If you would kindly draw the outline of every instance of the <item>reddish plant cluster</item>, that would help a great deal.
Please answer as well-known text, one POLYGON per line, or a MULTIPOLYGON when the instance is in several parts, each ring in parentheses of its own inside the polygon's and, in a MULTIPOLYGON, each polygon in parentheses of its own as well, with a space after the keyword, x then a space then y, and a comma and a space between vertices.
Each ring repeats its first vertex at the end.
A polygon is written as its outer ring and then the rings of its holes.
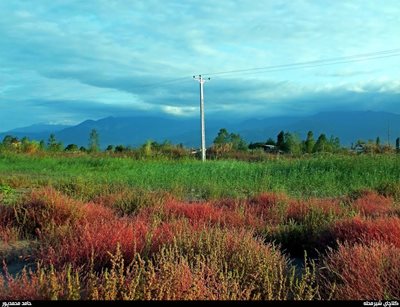
POLYGON ((66 196, 51 188, 44 188, 33 192, 21 203, 15 206, 15 217, 19 225, 29 234, 33 235, 38 233, 46 233, 53 230, 54 228, 69 224, 74 224, 83 214, 81 206, 82 204, 66 196))
POLYGON ((214 205, 210 203, 195 203, 189 204, 185 203, 173 202, 171 201, 166 204, 164 209, 167 216, 177 218, 187 218, 192 224, 197 226, 202 225, 216 225, 228 227, 245 227, 245 221, 244 216, 239 215, 237 212, 226 208, 219 208, 214 205))
POLYGON ((336 239, 341 242, 357 243, 358 242, 368 243, 374 241, 384 242, 390 244, 394 244, 395 246, 400 248, 400 218, 396 217, 377 218, 373 220, 369 219, 364 219, 360 217, 353 217, 355 218, 339 221, 337 221, 331 229, 331 235, 336 239))
POLYGON ((287 259, 276 248, 266 241, 274 241, 281 244, 283 250, 300 257, 307 251, 318 249, 326 252, 320 268, 321 273, 318 280, 327 298, 335 282, 339 290, 337 298, 370 298, 365 293, 367 287, 360 282, 360 278, 367 278, 365 271, 376 277, 381 283, 379 287, 372 281, 369 285, 379 294, 398 295, 394 286, 400 287, 398 273, 391 273, 387 265, 400 266, 395 254, 400 247, 400 217, 394 216, 393 200, 371 192, 354 197, 346 207, 339 199, 322 199, 294 200, 282 194, 264 193, 246 200, 225 199, 199 203, 187 203, 159 194, 146 194, 136 195, 134 191, 122 191, 97 197, 93 202, 86 203, 74 200, 50 188, 33 191, 23 202, 12 207, 0 206, 0 238, 9 240, 21 230, 28 239, 40 239, 35 256, 46 265, 52 264, 58 273, 46 272, 46 277, 36 273, 29 277, 23 275, 18 279, 8 278, 9 289, 23 297, 47 298, 57 292, 59 298, 71 298, 80 296, 83 292, 91 298, 118 299, 123 297, 173 299, 195 298, 199 299, 248 298, 276 299, 292 297, 314 297, 316 288, 308 288, 307 284, 316 285, 309 272, 305 270, 303 284, 295 284, 288 272, 287 259), (116 261, 111 254, 118 250, 123 263, 133 263, 132 271, 126 272, 117 269, 112 273, 116 261), (73 277, 85 283, 85 290, 73 282, 67 270, 68 264, 83 275, 73 277), (336 250, 325 250, 326 246, 337 240, 340 244, 336 250), (46 286, 54 290, 38 292, 36 288, 46 286), (255 238, 255 233, 263 235, 264 242, 255 238), (359 214, 355 217, 351 217, 354 212, 354 208, 359 214), (385 284, 384 277, 392 283, 385 284), (76 290, 64 291, 64 287, 76 290), (94 267, 94 271, 88 271, 90 266, 94 267), (294 289, 284 288, 296 285, 294 289), (89 284, 92 277, 94 286, 89 284))
POLYGON ((246 205, 246 215, 255 217, 259 219, 265 223, 266 222, 270 224, 276 224, 282 221, 282 217, 286 207, 289 200, 287 196, 283 194, 277 193, 263 193, 250 199, 246 205))
POLYGON ((369 245, 357 244, 353 245, 348 243, 339 246, 337 251, 332 251, 322 260, 321 271, 319 278, 323 290, 327 295, 332 291, 333 283, 335 286, 334 298, 342 300, 391 299, 398 299, 400 296, 400 266, 400 248, 393 245, 380 242, 374 242, 369 245))
POLYGON ((145 238, 148 231, 148 223, 139 219, 132 219, 117 217, 111 209, 93 204, 87 204, 82 207, 84 214, 72 227, 66 230, 62 228, 57 231, 51 239, 47 238, 43 238, 45 243, 41 251, 41 259, 48 263, 58 266, 68 263, 75 265, 88 264, 93 256, 96 267, 101 267, 107 264, 109 257, 108 252, 113 251, 119 243, 121 247, 122 253, 127 260, 132 259, 134 254, 143 250, 145 243, 145 238))
POLYGON ((303 221, 305 217, 313 212, 317 213, 321 216, 331 216, 340 217, 346 214, 340 204, 340 201, 335 199, 309 199, 308 201, 302 200, 290 201, 286 209, 286 220, 293 220, 299 222, 303 221))
POLYGON ((7 243, 11 241, 17 240, 17 236, 15 234, 15 229, 13 226, 14 216, 14 212, 12 208, 7 206, 1 206, 0 204, 0 241, 7 243))
POLYGON ((378 193, 371 191, 365 191, 352 203, 352 207, 359 213, 364 216, 369 216, 373 217, 386 215, 390 213, 392 210, 393 199, 390 197, 386 197, 378 194, 378 193))

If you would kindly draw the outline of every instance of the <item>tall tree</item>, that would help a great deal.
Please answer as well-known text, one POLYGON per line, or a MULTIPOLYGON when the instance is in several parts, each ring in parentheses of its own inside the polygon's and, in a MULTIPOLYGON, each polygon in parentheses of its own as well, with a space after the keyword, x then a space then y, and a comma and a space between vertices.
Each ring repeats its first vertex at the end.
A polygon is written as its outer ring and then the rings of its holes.
POLYGON ((301 142, 299 137, 297 136, 299 135, 289 133, 285 133, 285 140, 284 151, 289 153, 297 155, 301 154, 301 142))
POLYGON ((225 144, 229 142, 229 135, 228 131, 224 128, 221 128, 218 133, 217 137, 214 139, 213 143, 216 145, 221 144, 225 144))
POLYGON ((285 136, 284 131, 281 131, 277 136, 277 140, 276 145, 280 150, 284 150, 285 142, 285 136))
POLYGON ((304 148, 305 146, 304 151, 306 153, 312 153, 315 143, 314 136, 312 131, 308 131, 306 141, 305 139, 304 148))
POLYGON ((99 135, 96 129, 92 129, 89 137, 89 141, 88 148, 89 152, 97 152, 100 150, 99 135))
POLYGON ((247 146, 246 142, 242 139, 240 135, 238 134, 231 133, 229 137, 229 142, 232 143, 232 149, 237 150, 244 151, 242 150, 247 150, 247 146))
POLYGON ((55 152, 63 150, 62 149, 62 144, 61 142, 57 142, 56 138, 54 134, 50 134, 47 145, 48 150, 55 152))
POLYGON ((314 146, 313 151, 314 152, 325 152, 329 151, 328 141, 325 134, 321 134, 318 138, 314 146))

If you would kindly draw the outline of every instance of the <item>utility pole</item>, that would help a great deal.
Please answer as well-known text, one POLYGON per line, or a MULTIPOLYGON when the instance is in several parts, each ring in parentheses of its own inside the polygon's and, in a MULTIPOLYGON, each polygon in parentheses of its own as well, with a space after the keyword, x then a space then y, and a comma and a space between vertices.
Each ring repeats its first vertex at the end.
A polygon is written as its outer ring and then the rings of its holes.
MULTIPOLYGON (((204 92, 203 88, 206 81, 201 75, 197 76, 199 77, 193 76, 193 78, 199 81, 200 87, 200 112, 201 132, 201 145, 202 161, 206 161, 206 154, 205 135, 205 131, 204 112, 204 92)), ((208 81, 211 78, 207 78, 208 81)))

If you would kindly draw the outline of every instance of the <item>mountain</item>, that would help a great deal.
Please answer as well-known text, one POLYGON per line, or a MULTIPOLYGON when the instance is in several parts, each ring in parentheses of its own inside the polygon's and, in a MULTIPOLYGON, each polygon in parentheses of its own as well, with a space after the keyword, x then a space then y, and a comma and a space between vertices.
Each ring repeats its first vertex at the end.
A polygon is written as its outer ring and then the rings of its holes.
MULTIPOLYGON (((206 143, 210 145, 221 127, 225 128, 230 132, 238 133, 248 142, 265 141, 270 137, 275 139, 278 133, 282 130, 298 134, 303 140, 308 131, 312 130, 316 139, 320 133, 325 133, 328 138, 332 135, 339 137, 342 145, 348 146, 359 139, 368 140, 374 140, 379 136, 383 144, 388 138, 388 131, 392 145, 400 133, 400 115, 391 113, 367 111, 344 111, 340 112, 326 112, 308 116, 289 117, 285 116, 257 119, 248 119, 240 120, 226 119, 220 120, 213 117, 206 118, 206 143)), ((200 124, 198 118, 181 119, 172 117, 149 117, 139 116, 137 117, 109 117, 98 120, 87 120, 75 126, 68 127, 48 125, 34 125, 29 127, 16 129, 0 134, 0 138, 8 134, 20 137, 26 136, 32 139, 48 139, 50 133, 55 133, 57 139, 63 141, 64 145, 73 143, 82 146, 87 146, 90 132, 94 128, 99 133, 101 146, 103 148, 110 144, 139 146, 149 140, 160 142, 168 140, 175 144, 180 143, 188 147, 198 147, 200 142, 200 124)))
MULTIPOLYGON (((90 131, 96 129, 100 137, 101 146, 104 147, 110 144, 119 145, 117 144, 138 146, 149 140, 160 142, 168 140, 174 143, 181 143, 187 146, 197 146, 197 136, 200 132, 199 124, 199 120, 195 119, 183 119, 156 117, 108 117, 97 121, 89 120, 85 121, 76 126, 67 128, 56 133, 56 138, 62 140, 65 144, 74 143, 80 146, 86 146, 88 142, 90 131)), ((216 123, 208 122, 207 126, 210 136, 219 130, 220 124, 225 125, 225 121, 216 123)))
POLYGON ((20 138, 26 137, 33 140, 47 140, 50 134, 58 132, 67 128, 72 127, 67 125, 61 125, 39 124, 35 124, 30 126, 17 128, 10 130, 6 132, 0 133, 1 140, 7 135, 11 135, 20 138))
POLYGON ((249 141, 261 140, 267 136, 275 137, 281 130, 297 133, 303 140, 309 130, 313 131, 315 139, 322 133, 325 133, 329 139, 331 135, 340 137, 342 145, 348 146, 360 139, 365 140, 374 140, 379 136, 382 143, 386 142, 388 138, 388 131, 391 143, 393 144, 396 138, 400 136, 400 115, 386 112, 360 111, 345 111, 341 112, 325 112, 305 117, 292 118, 286 117, 267 119, 263 120, 263 124, 257 123, 255 129, 251 125, 242 131, 241 135, 249 141))
POLYGON ((35 124, 30 126, 18 128, 13 129, 8 132, 12 134, 19 133, 50 133, 59 131, 67 128, 71 126, 67 125, 61 125, 41 124, 35 124))

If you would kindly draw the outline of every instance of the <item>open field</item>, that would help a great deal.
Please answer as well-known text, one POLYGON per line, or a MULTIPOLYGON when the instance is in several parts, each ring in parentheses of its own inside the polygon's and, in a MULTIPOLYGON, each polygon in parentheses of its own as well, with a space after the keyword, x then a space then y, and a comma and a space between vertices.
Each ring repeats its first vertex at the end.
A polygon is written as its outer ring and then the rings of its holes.
POLYGON ((342 196, 357 190, 367 188, 376 189, 386 184, 400 183, 400 155, 395 155, 356 156, 324 155, 306 158, 290 158, 272 159, 266 162, 253 163, 240 161, 209 161, 205 163, 195 160, 162 161, 158 160, 134 160, 127 158, 113 158, 105 156, 95 157, 88 156, 74 157, 44 157, 25 155, 0 155, 0 183, 23 187, 52 185, 71 193, 78 193, 74 196, 87 198, 100 191, 116 188, 121 186, 156 191, 168 191, 179 197, 195 197, 203 199, 212 199, 224 197, 243 198, 267 191, 283 192, 293 197, 329 197, 342 196))
POLYGON ((138 161, 125 158, 97 157, 46 157, 19 155, 2 155, 0 160, 0 255, 7 262, 0 283, 0 299, 286 299, 400 299, 400 246, 400 155, 358 156, 322 156, 297 159, 283 158, 260 163, 250 163, 234 161, 211 161, 204 164, 198 161, 138 161), (25 271, 19 271, 24 264, 29 268, 25 271))

